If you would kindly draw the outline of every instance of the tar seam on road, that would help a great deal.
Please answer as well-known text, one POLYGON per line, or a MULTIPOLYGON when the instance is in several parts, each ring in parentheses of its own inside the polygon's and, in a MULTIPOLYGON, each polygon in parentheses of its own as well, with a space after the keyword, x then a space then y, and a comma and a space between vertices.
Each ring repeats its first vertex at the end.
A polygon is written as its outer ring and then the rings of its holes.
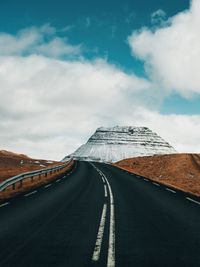
POLYGON ((6 202, 2 204, 1 203, 0 208, 8 205, 9 203, 10 202, 6 202))
POLYGON ((166 190, 172 193, 176 193, 177 192, 173 190, 168 188, 165 188, 166 190))
POLYGON ((33 191, 24 195, 26 197, 27 197, 36 193, 37 193, 37 190, 33 191))
POLYGON ((200 202, 194 200, 194 199, 187 197, 186 198, 186 199, 199 205, 200 205, 200 202))
MULTIPOLYGON (((115 267, 115 223, 114 204, 114 200, 111 188, 109 183, 104 173, 97 168, 96 166, 91 163, 91 164, 97 171, 100 175, 103 181, 106 182, 108 188, 110 199, 110 215, 109 234, 109 238, 107 262, 107 267, 115 267)), ((97 238, 98 240, 98 236, 97 234, 97 238)), ((100 252, 99 250, 99 254, 100 256, 100 252)), ((103 234, 102 237, 103 239, 103 234)), ((106 218, 105 219, 106 221, 106 218)), ((96 249, 96 246, 95 247, 96 249)), ((95 249, 94 250, 95 252, 95 249)))
POLYGON ((100 256, 101 249, 103 237, 105 225, 106 219, 107 204, 104 204, 102 212, 101 219, 98 232, 95 246, 92 258, 93 261, 98 261, 100 256))

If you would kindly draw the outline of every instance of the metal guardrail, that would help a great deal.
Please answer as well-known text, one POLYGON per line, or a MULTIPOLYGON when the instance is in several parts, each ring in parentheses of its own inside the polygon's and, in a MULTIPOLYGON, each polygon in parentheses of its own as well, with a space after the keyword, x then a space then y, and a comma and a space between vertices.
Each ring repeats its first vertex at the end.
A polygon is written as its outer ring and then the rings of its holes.
POLYGON ((40 175, 45 174, 45 177, 47 177, 48 173, 51 174, 55 173, 63 169, 73 161, 71 159, 70 161, 63 165, 58 166, 50 168, 37 170, 35 171, 28 172, 22 173, 18 175, 12 177, 0 183, 0 192, 4 191, 6 188, 12 185, 14 191, 17 182, 20 182, 20 186, 21 188, 23 184, 23 180, 28 179, 26 178, 31 178, 31 179, 33 183, 33 179, 35 176, 39 176, 40 179, 41 177, 42 176, 40 175))

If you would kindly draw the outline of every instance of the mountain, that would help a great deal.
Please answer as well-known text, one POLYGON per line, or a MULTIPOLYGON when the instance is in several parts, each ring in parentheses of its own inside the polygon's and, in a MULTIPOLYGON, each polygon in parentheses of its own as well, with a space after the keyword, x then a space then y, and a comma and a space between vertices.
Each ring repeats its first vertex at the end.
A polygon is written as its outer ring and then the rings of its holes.
POLYGON ((158 154, 171 154, 176 152, 172 146, 155 133, 146 127, 139 127, 125 126, 123 127, 117 126, 108 128, 104 127, 98 128, 94 134, 90 137, 87 143, 78 148, 75 152, 68 156, 63 159, 63 161, 73 158, 79 160, 95 161, 108 162, 115 162, 124 159, 132 157, 153 155, 158 154))

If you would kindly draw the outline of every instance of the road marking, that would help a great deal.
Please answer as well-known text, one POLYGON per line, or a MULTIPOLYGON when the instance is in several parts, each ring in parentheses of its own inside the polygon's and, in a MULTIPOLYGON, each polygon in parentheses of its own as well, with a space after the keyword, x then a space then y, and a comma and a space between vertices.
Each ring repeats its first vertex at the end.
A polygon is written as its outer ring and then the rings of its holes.
POLYGON ((172 193, 176 193, 177 192, 173 190, 168 188, 165 188, 166 190, 172 193))
POLYGON ((56 181, 56 182, 60 182, 60 179, 59 179, 57 180, 56 181))
POLYGON ((26 197, 27 197, 36 193, 37 193, 37 190, 33 191, 24 195, 26 197))
POLYGON ((48 184, 43 187, 46 188, 47 188, 51 186, 53 184, 48 184))
POLYGON ((114 200, 110 184, 108 181, 108 180, 103 172, 99 170, 96 166, 91 163, 92 166, 100 173, 102 178, 104 178, 105 181, 107 185, 109 193, 110 199, 110 215, 109 232, 109 238, 107 262, 107 267, 115 267, 115 221, 114 204, 114 200))
POLYGON ((93 261, 98 261, 100 257, 100 255, 102 243, 104 231, 106 218, 107 205, 105 204, 104 204, 101 217, 99 228, 98 232, 95 246, 92 258, 93 261))
POLYGON ((191 198, 187 197, 186 198, 186 199, 199 205, 200 205, 200 202, 197 201, 191 198))
POLYGON ((9 202, 6 202, 2 204, 1 203, 0 208, 5 206, 9 204, 9 202))
POLYGON ((109 240, 108 257, 107 263, 107 267, 115 267, 115 223, 114 206, 114 200, 111 188, 109 183, 106 177, 104 176, 105 179, 107 183, 109 191, 110 197, 110 223, 109 240))
POLYGON ((103 176, 101 176, 101 177, 103 181, 104 184, 105 182, 105 180, 103 176))
POLYGON ((108 196, 107 192, 107 188, 105 184, 104 185, 104 194, 106 198, 108 196))
POLYGON ((160 184, 153 182, 154 185, 159 186, 160 186, 160 184))

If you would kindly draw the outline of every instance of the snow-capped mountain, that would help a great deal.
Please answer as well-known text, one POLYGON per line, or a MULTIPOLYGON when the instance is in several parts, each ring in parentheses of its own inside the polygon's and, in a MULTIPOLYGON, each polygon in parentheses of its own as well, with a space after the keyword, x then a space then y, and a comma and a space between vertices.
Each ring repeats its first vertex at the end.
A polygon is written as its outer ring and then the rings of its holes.
POLYGON ((165 141, 159 136, 146 127, 139 127, 125 126, 123 127, 117 126, 109 128, 103 127, 98 128, 94 134, 90 137, 87 143, 78 148, 75 152, 68 156, 63 159, 64 161, 73 158, 79 160, 95 161, 108 162, 115 162, 127 158, 135 157, 140 156, 145 156, 157 154, 169 154, 176 153, 175 149, 171 145, 165 141))

